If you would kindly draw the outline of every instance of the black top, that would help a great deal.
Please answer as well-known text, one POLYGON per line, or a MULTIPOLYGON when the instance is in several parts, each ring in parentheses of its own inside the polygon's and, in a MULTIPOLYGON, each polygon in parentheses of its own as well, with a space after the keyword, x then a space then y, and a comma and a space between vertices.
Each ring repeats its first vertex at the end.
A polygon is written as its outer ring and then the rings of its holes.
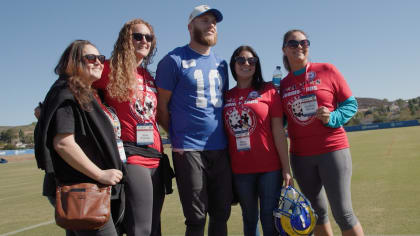
MULTIPOLYGON (((96 182, 73 168, 69 165, 58 155, 53 146, 53 138, 58 134, 72 133, 75 137, 75 140, 91 161, 95 163, 100 169, 122 169, 122 163, 120 159, 113 129, 111 124, 100 106, 95 99, 92 99, 90 111, 86 111, 81 108, 68 88, 66 78, 59 78, 53 85, 47 95, 43 103, 41 114, 35 130, 35 156, 37 161, 38 167, 46 171, 46 173, 55 173, 56 178, 61 182, 65 183, 96 182)), ((120 190, 114 189, 113 194, 120 190)))
MULTIPOLYGON (((102 159, 100 152, 96 146, 95 139, 91 133, 82 134, 81 131, 80 122, 76 122, 75 117, 78 108, 73 108, 74 104, 70 102, 65 102, 57 109, 51 124, 51 136, 54 137, 58 134, 73 134, 76 142, 93 163, 101 169, 106 169, 105 165, 102 159)), ((95 183, 96 181, 86 176, 73 168, 62 159, 54 149, 53 151, 52 160, 55 173, 57 179, 64 183, 81 182, 90 182, 95 183)))

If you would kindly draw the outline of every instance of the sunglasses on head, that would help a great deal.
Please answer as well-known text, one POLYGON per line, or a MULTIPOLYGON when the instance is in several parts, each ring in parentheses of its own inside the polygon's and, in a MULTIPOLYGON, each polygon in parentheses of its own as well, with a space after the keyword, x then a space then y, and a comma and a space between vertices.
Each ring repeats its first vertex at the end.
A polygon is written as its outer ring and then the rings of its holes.
POLYGON ((310 46, 310 41, 307 39, 299 41, 295 40, 290 40, 287 42, 285 46, 288 47, 294 48, 298 48, 299 44, 300 45, 304 48, 306 48, 310 46))
POLYGON ((132 33, 133 38, 137 41, 142 41, 143 37, 144 37, 147 42, 152 42, 153 38, 153 36, 149 34, 136 33, 132 33))
POLYGON ((240 65, 244 65, 248 60, 248 64, 252 66, 253 66, 258 62, 258 58, 256 57, 252 57, 246 58, 242 56, 239 56, 235 58, 235 61, 240 65))
POLYGON ((83 56, 88 62, 94 64, 96 61, 97 58, 102 65, 105 61, 105 56, 103 55, 96 55, 92 54, 88 54, 83 56))

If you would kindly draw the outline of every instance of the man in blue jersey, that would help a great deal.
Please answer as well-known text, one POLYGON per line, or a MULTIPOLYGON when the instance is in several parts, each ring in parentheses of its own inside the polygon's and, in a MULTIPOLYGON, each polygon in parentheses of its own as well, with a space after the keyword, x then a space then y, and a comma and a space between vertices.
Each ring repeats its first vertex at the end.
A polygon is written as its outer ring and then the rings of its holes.
POLYGON ((194 8, 189 18, 188 25, 190 36, 189 44, 176 48, 165 56, 158 64, 156 76, 156 84, 158 88, 158 115, 160 125, 169 132, 173 150, 173 161, 179 194, 186 220, 186 236, 203 236, 207 213, 209 214, 209 236, 222 236, 227 235, 227 222, 230 215, 232 196, 231 172, 227 149, 227 141, 225 136, 222 118, 223 94, 228 88, 228 70, 226 61, 219 58, 211 49, 217 42, 217 29, 216 24, 221 21, 223 17, 220 11, 205 5, 201 5, 194 8))

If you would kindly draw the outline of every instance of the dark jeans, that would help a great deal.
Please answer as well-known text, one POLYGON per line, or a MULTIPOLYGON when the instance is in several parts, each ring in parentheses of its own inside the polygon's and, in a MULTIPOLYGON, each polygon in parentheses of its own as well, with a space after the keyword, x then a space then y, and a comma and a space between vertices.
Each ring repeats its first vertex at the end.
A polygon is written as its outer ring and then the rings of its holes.
POLYGON ((283 182, 282 172, 280 170, 261 173, 239 174, 233 174, 235 189, 238 195, 239 201, 242 211, 243 220, 244 236, 259 236, 258 225, 259 215, 260 217, 264 236, 272 236, 278 234, 275 228, 273 215, 273 211, 278 204, 278 200, 283 182), (258 202, 260 203, 260 207, 258 207, 258 202))
POLYGON ((207 213, 209 214, 209 221, 208 236, 227 236, 227 222, 230 216, 232 197, 232 176, 227 150, 215 150, 213 151, 188 151, 181 153, 177 152, 173 152, 173 160, 177 184, 185 218, 186 230, 185 236, 203 236, 206 221, 207 213))

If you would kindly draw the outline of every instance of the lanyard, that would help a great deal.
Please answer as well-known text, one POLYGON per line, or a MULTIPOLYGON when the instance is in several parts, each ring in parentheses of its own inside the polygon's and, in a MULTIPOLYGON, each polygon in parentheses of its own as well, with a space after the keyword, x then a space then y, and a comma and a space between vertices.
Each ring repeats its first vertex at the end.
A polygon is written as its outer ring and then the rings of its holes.
POLYGON ((293 86, 297 86, 294 88, 298 90, 299 92, 300 90, 300 96, 307 95, 308 93, 306 90, 307 83, 308 79, 308 72, 310 65, 309 61, 305 67, 305 72, 302 74, 298 75, 294 75, 292 71, 292 77, 293 75, 295 81, 296 81, 293 86), (296 78, 298 78, 302 76, 303 78, 303 82, 299 82, 301 81, 296 78))
POLYGON ((136 97, 135 99, 141 102, 144 107, 144 105, 145 98, 147 91, 147 85, 146 76, 144 75, 144 71, 140 69, 141 70, 137 69, 136 78, 138 84, 137 85, 136 97), (140 89, 140 86, 142 86, 142 89, 140 89), (140 97, 140 93, 142 92, 142 94, 140 97))
POLYGON ((110 107, 104 105, 97 94, 95 94, 95 97, 97 100, 102 109, 107 116, 112 125, 114 129, 114 132, 116 136, 116 139, 120 139, 121 135, 121 126, 118 118, 114 109, 110 107))

